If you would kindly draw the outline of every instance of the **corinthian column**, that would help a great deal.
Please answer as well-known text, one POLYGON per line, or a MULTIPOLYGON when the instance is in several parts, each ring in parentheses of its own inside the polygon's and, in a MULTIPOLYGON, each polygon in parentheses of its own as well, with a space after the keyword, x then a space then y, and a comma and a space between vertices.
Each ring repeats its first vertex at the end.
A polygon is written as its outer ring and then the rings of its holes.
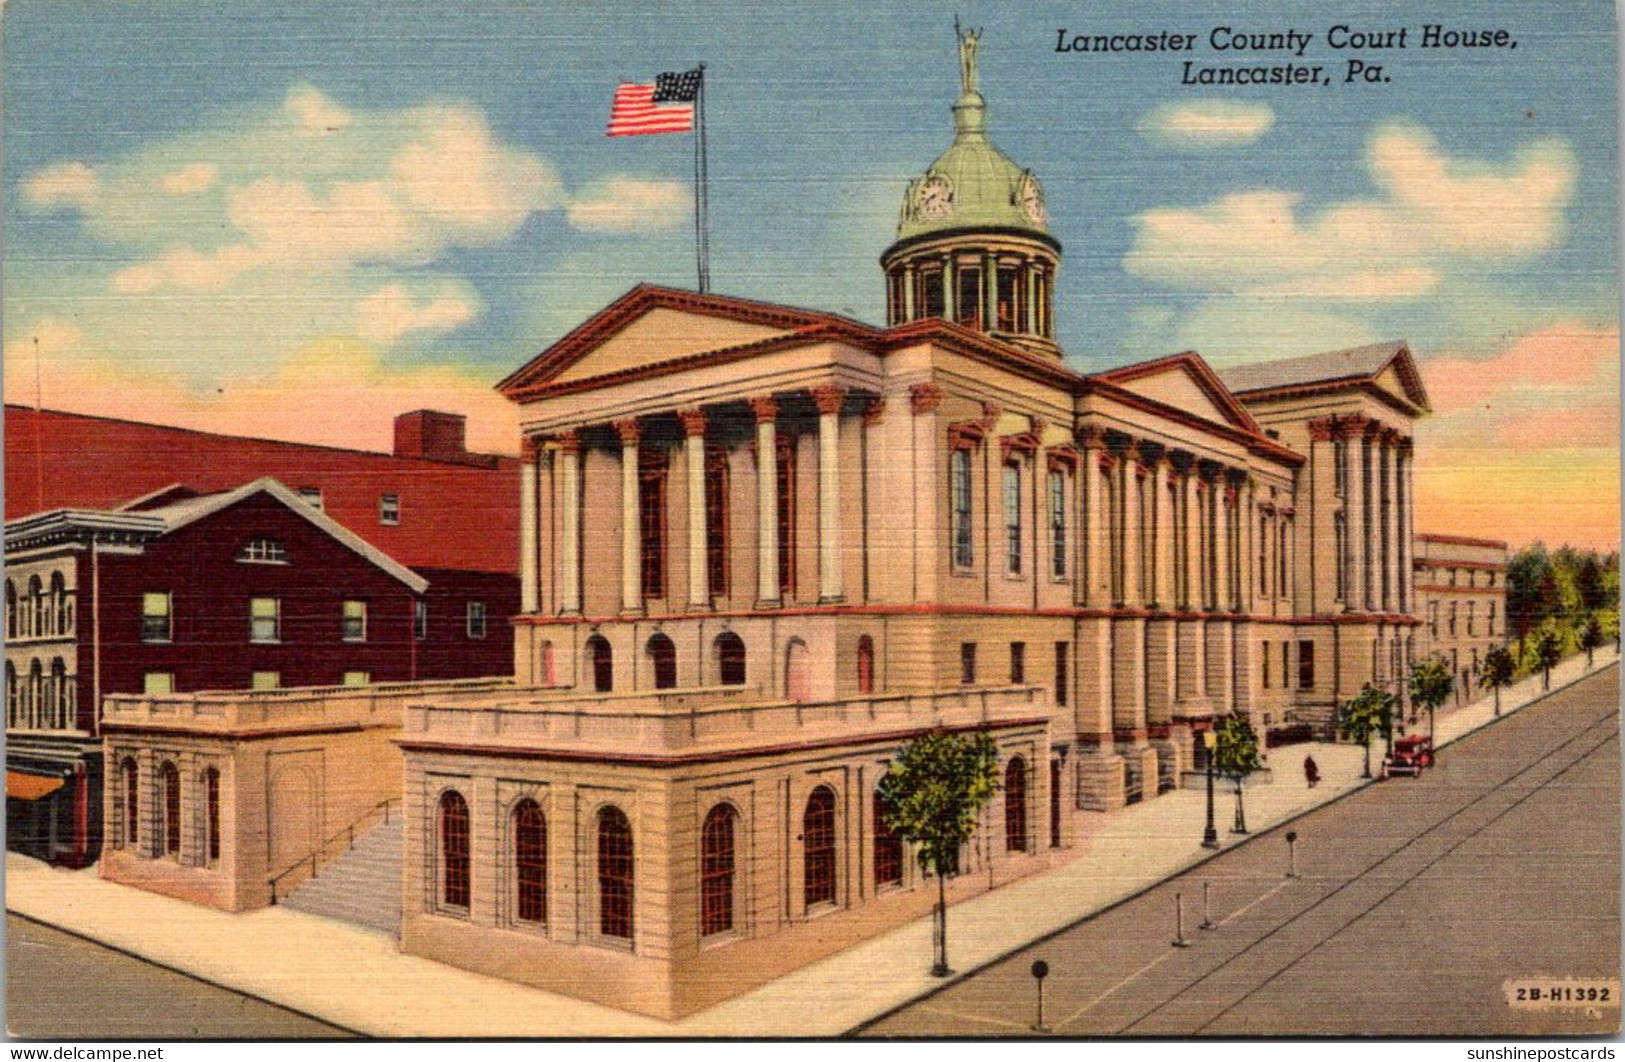
POLYGON ((580 527, 581 503, 581 442, 577 431, 568 431, 559 438, 560 473, 562 496, 560 559, 561 582, 560 587, 560 611, 566 615, 579 615, 582 607, 580 570, 581 562, 580 527))
POLYGON ((818 387, 811 391, 819 412, 819 551, 820 603, 836 603, 844 600, 840 528, 841 506, 839 464, 839 413, 846 394, 845 389, 834 387, 818 387))
POLYGON ((684 430, 687 485, 689 598, 690 610, 711 608, 711 591, 709 580, 707 515, 705 501, 705 439, 707 419, 702 409, 680 410, 679 417, 684 430))
POLYGON ((1345 607, 1349 612, 1365 608, 1364 588, 1366 583, 1364 568, 1364 542, 1366 533, 1364 519, 1364 486, 1361 427, 1365 418, 1355 417, 1340 423, 1340 436, 1344 442, 1344 490, 1343 505, 1345 520, 1345 607))
POLYGON ((639 452, 640 430, 636 419, 614 421, 614 427, 621 440, 622 487, 622 609, 626 612, 641 612, 643 608, 642 583, 642 543, 639 486, 639 452))
POLYGON ((776 428, 777 404, 771 396, 761 396, 749 400, 756 420, 756 448, 758 576, 757 604, 760 608, 780 605, 781 597, 778 576, 778 526, 776 468, 776 428))
POLYGON ((521 614, 535 613, 538 608, 538 592, 537 567, 539 551, 537 513, 538 453, 537 440, 527 437, 522 440, 519 482, 519 513, 521 614))

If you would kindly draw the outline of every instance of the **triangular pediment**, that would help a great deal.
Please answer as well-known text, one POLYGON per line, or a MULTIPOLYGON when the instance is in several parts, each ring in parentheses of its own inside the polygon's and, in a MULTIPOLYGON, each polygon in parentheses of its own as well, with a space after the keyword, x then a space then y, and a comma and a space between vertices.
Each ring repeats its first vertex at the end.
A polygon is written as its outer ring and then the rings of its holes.
POLYGON ((1229 392, 1203 360, 1196 353, 1184 353, 1154 361, 1137 364, 1099 374, 1101 378, 1140 397, 1180 409, 1187 414, 1254 433, 1259 431, 1257 424, 1229 392))
POLYGON ((552 378, 560 383, 607 375, 788 334, 790 330, 675 309, 653 308, 628 323, 589 352, 552 378))

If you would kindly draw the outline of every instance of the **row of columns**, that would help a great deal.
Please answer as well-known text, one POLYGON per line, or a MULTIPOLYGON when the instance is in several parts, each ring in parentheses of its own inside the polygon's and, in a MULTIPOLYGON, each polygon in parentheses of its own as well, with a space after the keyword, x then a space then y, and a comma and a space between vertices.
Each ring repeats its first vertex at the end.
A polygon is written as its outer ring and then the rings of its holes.
MULTIPOLYGON (((942 319, 958 321, 958 272, 961 267, 961 254, 949 251, 938 259, 921 257, 898 267, 892 282, 901 288, 901 314, 890 324, 895 325, 925 318, 924 291, 921 276, 926 269, 940 270, 943 294, 942 319)), ((1045 267, 1037 257, 1025 256, 1019 266, 1025 274, 1024 315, 1013 322, 1012 331, 1036 335, 1047 334, 1048 296, 1044 285, 1045 267)), ((998 330, 997 282, 999 257, 995 252, 982 252, 976 264, 982 272, 982 327, 984 331, 998 330)))
MULTIPOLYGON (((826 604, 844 601, 841 531, 840 414, 848 391, 825 385, 810 390, 818 411, 818 513, 819 601, 826 604)), ((782 603, 779 575, 779 497, 776 467, 778 398, 770 395, 748 399, 755 423, 758 582, 755 607, 776 607, 782 603)), ((688 607, 694 611, 712 607, 707 558, 706 437, 709 417, 701 408, 676 411, 683 428, 688 536, 688 607)), ((620 419, 612 424, 621 444, 621 611, 629 615, 644 612, 640 452, 643 425, 636 419, 620 419)), ((554 435, 560 496, 560 549, 559 612, 578 616, 582 609, 581 581, 582 443, 579 428, 554 435)), ((527 439, 522 455, 520 482, 521 610, 528 614, 540 610, 539 509, 541 439, 527 439)))
POLYGON ((1342 508, 1345 530, 1342 555, 1334 561, 1342 567, 1345 611, 1409 613, 1414 599, 1410 573, 1413 526, 1412 481, 1412 440, 1391 427, 1359 414, 1327 417, 1309 424, 1312 442, 1331 440, 1341 450, 1343 491, 1342 508))

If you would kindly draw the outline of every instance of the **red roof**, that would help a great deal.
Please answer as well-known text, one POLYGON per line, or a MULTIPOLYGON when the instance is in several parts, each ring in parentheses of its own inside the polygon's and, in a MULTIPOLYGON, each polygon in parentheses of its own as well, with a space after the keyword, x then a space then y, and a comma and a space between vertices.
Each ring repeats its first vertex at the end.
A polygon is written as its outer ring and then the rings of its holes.
POLYGON ((324 512, 405 566, 513 573, 518 564, 518 463, 513 458, 497 458, 489 466, 225 435, 137 422, 7 405, 4 424, 5 519, 58 508, 113 509, 142 496, 178 483, 205 493, 229 490, 263 477, 274 477, 292 488, 315 487, 322 491, 324 512), (399 525, 380 522, 380 497, 391 493, 399 498, 399 525))

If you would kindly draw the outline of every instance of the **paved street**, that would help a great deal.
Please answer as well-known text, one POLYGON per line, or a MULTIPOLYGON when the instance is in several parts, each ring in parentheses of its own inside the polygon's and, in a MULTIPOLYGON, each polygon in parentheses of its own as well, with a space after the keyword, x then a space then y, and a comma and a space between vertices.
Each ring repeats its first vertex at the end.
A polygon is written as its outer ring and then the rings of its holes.
POLYGON ((63 932, 8 914, 6 921, 6 1027, 11 1037, 83 1041, 87 1040, 292 1039, 348 1036, 345 1031, 278 1007, 142 961, 63 932))
POLYGON ((1297 820, 1299 877, 1288 880, 1283 827, 1126 902, 859 1029, 870 1036, 1004 1036, 1026 1034, 1034 1013, 1033 960, 1047 961, 1046 1024, 1058 1034, 1079 1036, 1438 1035, 1527 1035, 1611 1032, 1619 1028, 1617 980, 1611 1010, 1513 1009, 1505 1000, 1504 981, 1525 977, 1619 978, 1620 829, 1619 670, 1610 669, 1444 749, 1438 766, 1418 780, 1398 779, 1370 787, 1297 820), (1187 948, 1172 948, 1176 891, 1185 897, 1187 948), (1203 881, 1211 883, 1212 930, 1201 930, 1203 881))

